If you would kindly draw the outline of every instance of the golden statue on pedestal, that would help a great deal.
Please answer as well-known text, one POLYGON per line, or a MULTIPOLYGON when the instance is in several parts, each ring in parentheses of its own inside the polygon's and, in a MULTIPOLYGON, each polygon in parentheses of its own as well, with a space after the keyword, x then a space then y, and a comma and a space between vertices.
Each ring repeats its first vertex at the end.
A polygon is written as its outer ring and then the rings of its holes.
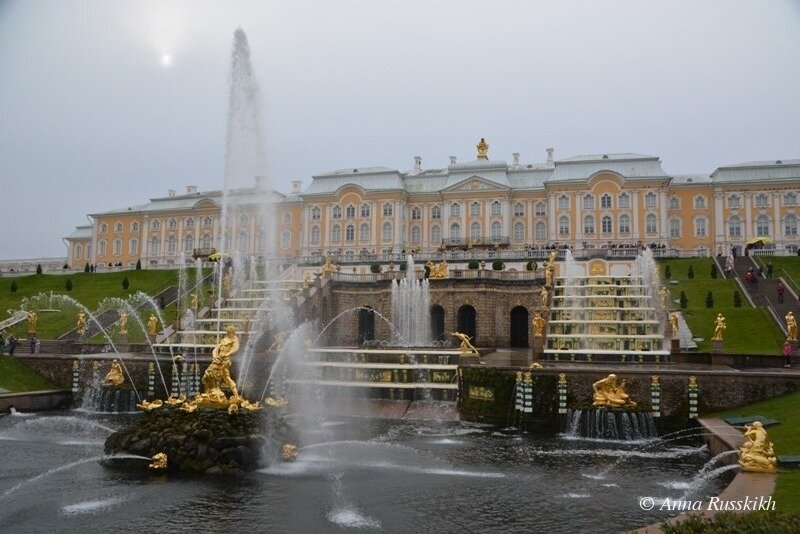
POLYGON ((159 470, 167 468, 167 463, 168 459, 166 454, 164 452, 155 454, 152 458, 152 462, 148 466, 150 469, 159 470))
POLYGON ((103 387, 117 387, 123 384, 125 379, 124 378, 123 370, 118 360, 113 358, 110 369, 103 381, 102 384, 103 387))
POLYGON ((150 336, 157 336, 158 319, 155 314, 151 314, 148 320, 148 331, 150 336))
POLYGON ((432 261, 429 260, 426 264, 429 270, 429 278, 438 279, 442 279, 447 278, 448 274, 449 274, 448 267, 446 260, 444 260, 438 264, 436 264, 432 261))
POLYGON ((743 471, 771 473, 777 472, 777 460, 774 455, 773 444, 768 439, 767 433, 760 421, 756 421, 746 426, 744 435, 747 440, 740 448, 739 453, 739 463, 743 471))
POLYGON ((659 292, 660 299, 662 308, 668 311, 669 307, 669 303, 670 293, 667 288, 662 286, 659 292))
POLYGON ((554 250, 550 252, 550 253, 547 261, 545 265, 545 287, 553 288, 554 283, 555 264, 556 262, 557 252, 554 250))
POLYGON ((792 311, 789 311, 785 317, 787 328, 787 340, 792 341, 798 341, 798 333, 797 322, 795 317, 792 311))
POLYGON ((606 407, 618 407, 631 408, 636 407, 636 403, 630 399, 629 395, 625 391, 626 387, 624 379, 618 382, 615 374, 610 374, 606 377, 593 383, 593 388, 594 392, 593 397, 593 406, 606 407))
POLYGON ((722 314, 718 314, 715 323, 715 328, 713 336, 711 341, 723 341, 724 333, 726 329, 726 322, 725 318, 722 314))
POLYGON ((239 340, 233 326, 227 326, 225 335, 212 351, 212 361, 202 377, 204 392, 197 397, 196 401, 201 404, 209 403, 210 404, 225 405, 229 404, 229 400, 221 389, 223 383, 229 387, 232 393, 232 400, 237 400, 239 396, 236 384, 230 376, 231 358, 239 349, 239 340))
POLYGON ((549 293, 546 288, 542 288, 540 295, 541 297, 541 306, 546 309, 549 305, 549 293))
POLYGON ((85 334, 87 327, 86 316, 84 312, 79 312, 77 316, 76 325, 76 330, 79 335, 85 334))
POLYGON ((311 285, 311 276, 310 272, 306 271, 303 276, 303 289, 309 289, 311 285))
POLYGON ((227 272, 223 278, 222 282, 222 286, 223 290, 227 292, 230 291, 232 283, 232 279, 230 273, 231 272, 227 272))
POLYGON ((542 317, 540 313, 536 312, 532 322, 535 337, 543 337, 546 324, 546 320, 542 317))
POLYGON ((197 295, 193 293, 194 294, 190 294, 190 309, 196 314, 198 310, 199 306, 199 300, 197 295))
POLYGON ((127 313, 124 309, 118 310, 119 320, 119 335, 125 335, 128 333, 127 328, 127 323, 128 317, 127 313))
POLYGON ((486 143, 485 138, 481 138, 479 143, 476 145, 477 153, 477 159, 488 160, 488 155, 489 145, 486 143))
POLYGON ((670 320, 671 330, 674 338, 676 337, 679 331, 679 317, 677 311, 669 315, 670 320))
POLYGON ((334 272, 338 272, 338 269, 335 268, 331 262, 330 256, 325 256, 324 265, 323 263, 321 274, 323 276, 330 276, 334 272))
POLYGON ((281 456, 281 461, 288 462, 296 460, 297 456, 297 446, 292 444, 286 444, 282 447, 281 456))
POLYGON ((457 332, 453 332, 451 335, 461 340, 460 348, 461 356, 480 356, 477 350, 470 342, 471 337, 463 333, 457 332))
POLYGON ((27 321, 28 319, 28 334, 36 334, 36 326, 38 319, 38 314, 34 311, 30 311, 32 312, 28 312, 27 321))

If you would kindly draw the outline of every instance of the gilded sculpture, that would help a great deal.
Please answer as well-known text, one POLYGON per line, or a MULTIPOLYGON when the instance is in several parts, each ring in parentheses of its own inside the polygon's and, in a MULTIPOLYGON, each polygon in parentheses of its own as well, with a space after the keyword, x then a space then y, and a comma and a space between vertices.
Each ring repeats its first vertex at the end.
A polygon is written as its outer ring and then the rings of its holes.
POLYGON ((297 456, 297 446, 292 444, 286 444, 282 447, 281 456, 281 461, 288 462, 296 460, 297 456))
POLYGON ((452 332, 451 335, 461 340, 460 348, 461 356, 480 356, 477 350, 470 342, 471 337, 466 334, 458 332, 452 332))
POLYGON ((549 293, 545 287, 544 286, 541 290, 541 306, 546 309, 549 305, 549 293))
POLYGON ((488 155, 489 145, 486 143, 485 138, 481 138, 479 143, 476 145, 477 153, 477 159, 481 159, 486 160, 488 159, 488 155))
POLYGON ((550 252, 550 253, 547 261, 545 265, 545 287, 552 288, 554 283, 554 278, 556 258, 557 254, 555 250, 550 252))
POLYGON ((670 317, 670 323, 673 336, 677 336, 677 335, 679 331, 679 320, 678 313, 676 312, 671 314, 670 313, 669 319, 670 317))
POLYGON ((594 382, 593 387, 594 392, 593 397, 593 405, 603 407, 618 407, 631 408, 636 407, 636 403, 632 401, 626 391, 626 387, 624 379, 618 382, 616 374, 609 374, 607 377, 594 382))
POLYGON ((661 287, 659 293, 662 309, 669 309, 669 304, 670 294, 669 290, 665 287, 661 287))
POLYGON ((79 335, 85 334, 87 327, 86 316, 84 312, 79 312, 77 316, 76 325, 76 330, 79 335))
POLYGON ((311 285, 311 276, 310 272, 306 271, 303 276, 303 289, 309 289, 311 285))
POLYGON ((330 256, 326 256, 322 267, 321 276, 329 276, 335 272, 339 272, 338 270, 331 262, 330 256))
POLYGON ((543 337, 546 325, 546 320, 542 317, 540 313, 536 312, 532 321, 533 328, 535 337, 543 337))
POLYGON ((158 319, 155 314, 151 314, 148 320, 148 331, 150 336, 156 336, 157 332, 158 323, 158 319))
POLYGON ((726 322, 725 318, 722 314, 718 314, 715 323, 715 328, 713 336, 711 341, 723 341, 724 333, 726 329, 726 322))
POLYGON ((771 473, 777 472, 777 460, 774 454, 773 445, 768 439, 767 433, 760 421, 755 421, 750 425, 746 425, 744 435, 747 441, 739 448, 739 463, 743 471, 771 473))
POLYGON ((232 278, 230 274, 230 272, 227 272, 223 278, 222 283, 222 287, 226 292, 230 291, 232 283, 232 278))
POLYGON ((161 399, 157 399, 151 402, 146 400, 143 400, 135 406, 141 409, 148 412, 162 407, 164 403, 161 399))
POLYGON ((230 403, 221 388, 223 383, 229 387, 232 393, 232 400, 237 400, 239 396, 236 384, 230 376, 231 358, 239 350, 239 340, 233 326, 227 326, 225 335, 212 351, 212 361, 206 370, 202 378, 204 392, 196 398, 200 404, 226 404, 230 403))
POLYGON ((159 470, 167 468, 167 464, 168 458, 164 452, 155 454, 152 458, 152 462, 148 466, 150 469, 159 470))
POLYGON ((190 294, 190 309, 196 314, 198 310, 199 306, 199 300, 197 294, 192 293, 194 294, 190 294))
POLYGON ((38 319, 38 314, 34 311, 30 311, 32 312, 28 312, 27 321, 28 319, 28 334, 36 334, 36 326, 38 319))
POLYGON ((103 387, 117 387, 123 384, 125 379, 124 378, 123 370, 118 360, 114 358, 111 363, 110 369, 103 381, 102 384, 103 387))
POLYGON ((118 310, 119 320, 119 335, 125 335, 128 333, 127 328, 127 323, 128 317, 127 313, 124 309, 118 310))
POLYGON ((797 322, 795 317, 792 311, 789 311, 785 317, 787 329, 787 339, 791 341, 798 341, 798 335, 797 322))
POLYGON ((426 264, 429 270, 429 278, 440 279, 447 278, 448 274, 449 274, 448 267, 446 260, 444 260, 438 264, 436 264, 432 261, 429 260, 426 264))

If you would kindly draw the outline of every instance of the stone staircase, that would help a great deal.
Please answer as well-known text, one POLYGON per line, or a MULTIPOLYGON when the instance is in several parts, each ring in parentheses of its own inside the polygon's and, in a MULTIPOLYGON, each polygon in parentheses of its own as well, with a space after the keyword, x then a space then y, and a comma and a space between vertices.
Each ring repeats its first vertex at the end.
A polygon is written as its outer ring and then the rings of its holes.
MULTIPOLYGON (((784 281, 786 288, 783 303, 778 302, 778 295, 777 288, 782 278, 767 278, 761 275, 758 279, 757 289, 749 294, 751 300, 756 307, 767 309, 783 332, 786 334, 785 317, 789 311, 793 311, 797 316, 797 296, 789 285, 784 281)), ((753 269, 754 274, 758 275, 759 264, 750 256, 737 258, 734 263, 734 271, 742 286, 746 288, 744 280, 749 269, 753 269)))

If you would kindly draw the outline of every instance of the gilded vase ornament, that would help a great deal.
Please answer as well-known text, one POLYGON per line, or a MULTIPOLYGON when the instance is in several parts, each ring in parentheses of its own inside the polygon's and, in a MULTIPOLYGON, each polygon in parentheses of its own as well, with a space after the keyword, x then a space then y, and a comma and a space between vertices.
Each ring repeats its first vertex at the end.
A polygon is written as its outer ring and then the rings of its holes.
POLYGON ((162 470, 167 468, 167 464, 168 458, 165 453, 161 452, 156 454, 152 458, 152 462, 147 466, 151 469, 156 470, 162 470))
POLYGON ((755 421, 750 425, 746 425, 744 435, 746 440, 739 450, 739 463, 743 471, 769 473, 773 473, 777 472, 777 460, 774 454, 773 445, 768 439, 767 433, 760 421, 755 421))
POLYGON ((36 327, 38 319, 38 314, 34 311, 30 311, 32 312, 28 312, 27 321, 28 319, 28 334, 36 334, 36 327))
POLYGON ((546 325, 546 321, 539 312, 536 312, 532 321, 533 328, 535 337, 543 337, 546 325))
POLYGON ((593 405, 600 407, 612 407, 631 408, 636 407, 636 403, 632 400, 626 392, 626 385, 624 379, 618 382, 616 374, 609 374, 607 377, 594 382, 593 387, 594 392, 593 397, 593 405))
POLYGON ((111 366, 109 371, 102 382, 102 386, 107 388, 110 387, 117 387, 123 384, 125 380, 122 367, 117 359, 112 359, 111 366))
POLYGON ((652 375, 651 378, 651 387, 655 388, 660 387, 660 379, 658 375, 652 375))
POLYGON ((798 333, 797 322, 795 317, 792 311, 789 311, 785 317, 787 328, 787 339, 790 341, 798 341, 798 333))
POLYGON ((489 146, 487 142, 486 144, 485 138, 481 138, 479 143, 476 145, 477 153, 477 159, 488 160, 488 154, 489 146))
POLYGON ((669 307, 669 303, 670 295, 669 290, 665 287, 660 287, 659 294, 662 308, 668 311, 669 307))
POLYGON ((459 354, 462 356, 480 356, 477 350, 470 342, 471 337, 463 333, 458 332, 454 332, 450 335, 461 340, 460 349, 461 353, 459 354))
POLYGON ((549 305, 549 293, 546 288, 542 288, 540 296, 541 296, 541 306, 546 309, 549 305))
POLYGON ((212 351, 212 361, 206 370, 202 378, 204 392, 196 398, 200 404, 223 405, 228 405, 229 401, 221 388, 224 383, 232 392, 231 399, 235 401, 239 397, 237 387, 230 375, 231 359, 239 349, 239 340, 233 326, 229 325, 226 329, 226 334, 218 343, 212 351))
POLYGON ((148 331, 150 336, 156 336, 157 332, 158 324, 158 319, 155 314, 151 314, 148 320, 148 331))
POLYGON ((723 341, 724 333, 726 329, 726 319, 722 314, 718 314, 715 323, 715 328, 713 336, 711 341, 723 341))
POLYGON ((127 327, 127 323, 128 317, 127 313, 124 309, 118 310, 119 320, 119 334, 124 335, 128 334, 127 327))

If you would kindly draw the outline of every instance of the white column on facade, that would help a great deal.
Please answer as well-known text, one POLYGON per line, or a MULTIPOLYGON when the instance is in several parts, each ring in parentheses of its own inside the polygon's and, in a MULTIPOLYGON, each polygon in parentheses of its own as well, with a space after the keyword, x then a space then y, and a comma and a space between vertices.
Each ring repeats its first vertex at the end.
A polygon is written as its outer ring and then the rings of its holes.
MULTIPOLYGON (((720 245, 724 245, 725 241, 725 234, 724 229, 725 227, 723 217, 723 195, 721 190, 717 189, 714 193, 714 218, 715 230, 714 228, 715 241, 720 245)), ((723 247, 723 253, 727 248, 728 247, 723 247)))
POLYGON ((553 194, 549 194, 548 199, 548 211, 547 215, 550 221, 548 225, 547 232, 547 242, 554 242, 557 234, 557 223, 556 225, 557 217, 556 209, 557 205, 557 195, 553 194))
POLYGON ((745 227, 744 232, 744 238, 745 242, 751 238, 755 233, 755 229, 752 227, 753 223, 752 211, 753 207, 752 202, 752 194, 748 192, 744 194, 745 227))
POLYGON ((194 225, 194 248, 201 248, 200 239, 200 233, 202 222, 202 217, 196 217, 194 225))
POLYGON ((780 215, 780 193, 772 193, 772 200, 774 212, 773 234, 773 238, 776 242, 785 238, 784 233, 784 226, 782 223, 780 215))
MULTIPOLYGON (((576 220, 574 228, 575 244, 584 238, 583 231, 582 194, 579 190, 574 194, 575 202, 575 209, 574 211, 576 220)), ((597 228, 594 229, 597 231, 597 228)))
POLYGON ((92 237, 90 241, 93 245, 91 249, 90 263, 94 265, 98 264, 97 263, 98 233, 98 224, 96 218, 92 225, 92 237))
POLYGON ((510 239, 512 237, 510 224, 511 218, 511 201, 507 199, 503 201, 502 208, 503 217, 502 226, 503 231, 501 235, 506 236, 510 239))
POLYGON ((378 212, 379 206, 377 202, 374 201, 370 203, 370 224, 371 228, 370 239, 370 246, 376 249, 376 253, 380 253, 379 246, 381 237, 380 230, 378 226, 378 212))
POLYGON ((667 191, 662 188, 659 192, 659 208, 660 212, 658 215, 659 224, 658 233, 659 237, 664 237, 668 236, 666 232, 667 228, 668 202, 667 191))
POLYGON ((141 226, 141 230, 140 251, 141 249, 140 257, 143 265, 147 266, 147 262, 149 255, 149 242, 148 244, 149 236, 148 237, 149 231, 150 222, 149 217, 145 215, 142 220, 141 226))
POLYGON ((469 217, 469 211, 471 208, 470 203, 465 201, 464 201, 462 205, 462 200, 458 203, 462 206, 461 211, 461 237, 463 239, 469 237, 469 232, 470 230, 468 225, 469 217))
POLYGON ((161 220, 160 223, 161 236, 160 248, 159 261, 162 260, 166 261, 166 246, 167 224, 167 220, 161 220))
POLYGON ((639 205, 639 190, 630 190, 631 197, 632 217, 632 238, 636 240, 640 239, 639 220, 640 219, 639 214, 640 210, 639 205))
POLYGON ((400 202, 395 202, 394 207, 393 239, 392 246, 393 252, 399 252, 402 248, 402 216, 403 204, 400 202))
POLYGON ((523 222, 525 226, 526 243, 533 243, 535 225, 536 223, 535 209, 534 206, 535 204, 533 200, 528 200, 526 204, 526 216, 523 222))

